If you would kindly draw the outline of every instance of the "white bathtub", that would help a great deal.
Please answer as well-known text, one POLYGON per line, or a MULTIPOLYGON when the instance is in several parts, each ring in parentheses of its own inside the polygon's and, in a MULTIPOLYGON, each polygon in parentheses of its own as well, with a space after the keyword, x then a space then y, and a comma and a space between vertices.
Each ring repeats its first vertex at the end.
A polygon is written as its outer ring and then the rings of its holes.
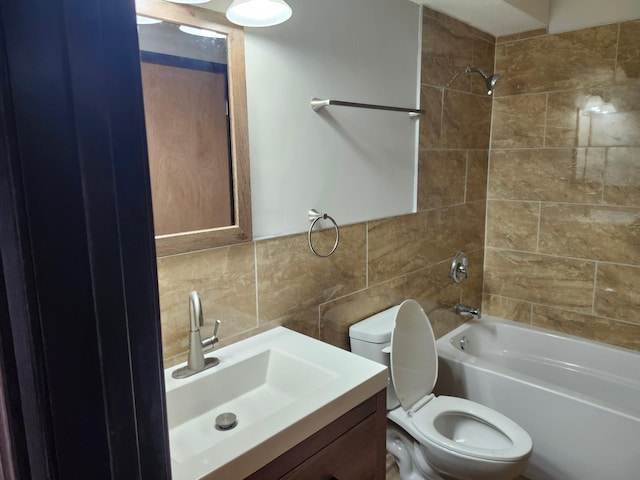
POLYGON ((436 393, 465 397, 491 407, 509 417, 523 427, 533 438, 533 454, 524 475, 533 480, 627 480, 640 479, 640 353, 489 316, 468 322, 437 341, 439 369, 436 393), (464 336, 465 349, 460 348, 464 336))

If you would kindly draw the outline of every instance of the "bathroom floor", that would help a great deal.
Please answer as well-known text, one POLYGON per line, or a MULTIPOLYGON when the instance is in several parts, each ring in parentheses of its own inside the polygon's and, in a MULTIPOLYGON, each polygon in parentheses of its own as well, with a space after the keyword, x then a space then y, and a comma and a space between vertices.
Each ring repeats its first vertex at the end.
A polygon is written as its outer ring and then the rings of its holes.
POLYGON ((387 454, 386 459, 386 480, 400 480, 399 472, 394 458, 391 454, 387 454))
MULTIPOLYGON (((401 480, 397 466, 395 460, 393 456, 387 453, 386 462, 386 480, 401 480)), ((528 480, 525 476, 521 476, 514 480, 528 480)))

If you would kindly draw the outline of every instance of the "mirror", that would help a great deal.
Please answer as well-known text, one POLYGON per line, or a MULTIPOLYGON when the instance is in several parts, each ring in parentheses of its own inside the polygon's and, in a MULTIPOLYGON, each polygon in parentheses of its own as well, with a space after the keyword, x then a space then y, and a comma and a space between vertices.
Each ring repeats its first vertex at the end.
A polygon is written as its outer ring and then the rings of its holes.
POLYGON ((157 255, 162 256, 198 250, 251 240, 251 214, 249 160, 243 30, 227 21, 224 15, 206 9, 158 0, 136 0, 137 15, 163 21, 157 24, 139 25, 139 37, 153 204, 157 255), (194 34, 189 28, 203 29, 205 36, 194 34))

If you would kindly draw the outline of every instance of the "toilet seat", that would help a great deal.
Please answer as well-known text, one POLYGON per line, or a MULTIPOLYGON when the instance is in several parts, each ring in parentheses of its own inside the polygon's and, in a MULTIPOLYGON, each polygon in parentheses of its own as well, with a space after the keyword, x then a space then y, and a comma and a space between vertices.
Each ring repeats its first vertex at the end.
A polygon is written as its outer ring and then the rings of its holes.
POLYGON ((517 424, 497 411, 467 399, 446 396, 438 397, 432 394, 437 378, 438 362, 435 338, 427 316, 415 300, 405 300, 395 313, 395 324, 391 336, 391 377, 401 406, 389 413, 389 417, 402 427, 413 432, 421 443, 430 443, 459 454, 478 459, 511 462, 527 457, 532 449, 532 441, 529 435, 517 424))
POLYGON ((492 409, 472 401, 457 397, 442 396, 434 398, 424 407, 414 413, 410 420, 416 431, 425 441, 429 441, 444 448, 475 458, 498 461, 513 461, 528 457, 532 448, 532 441, 530 436, 518 425, 507 417, 492 409), (474 440, 464 439, 465 433, 462 428, 448 432, 453 434, 446 435, 441 425, 438 429, 438 417, 449 416, 465 417, 469 422, 468 427, 479 435, 474 440), (478 425, 469 425, 475 421, 478 425), (483 446, 473 445, 479 443, 483 446))

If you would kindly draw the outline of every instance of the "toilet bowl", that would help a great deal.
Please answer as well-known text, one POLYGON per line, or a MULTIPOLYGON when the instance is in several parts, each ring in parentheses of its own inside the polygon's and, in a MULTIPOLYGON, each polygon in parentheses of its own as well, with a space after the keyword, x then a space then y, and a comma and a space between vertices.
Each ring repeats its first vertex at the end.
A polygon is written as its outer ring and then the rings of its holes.
POLYGON ((387 450, 395 456, 402 480, 438 479, 487 480, 510 480, 519 476, 526 468, 532 449, 532 441, 528 433, 513 421, 496 411, 467 399, 445 396, 435 396, 432 392, 437 379, 438 363, 435 339, 429 320, 419 304, 413 300, 406 300, 402 303, 351 326, 349 333, 352 352, 387 365, 390 369, 390 382, 387 392, 387 404, 389 424, 387 431, 387 450))

